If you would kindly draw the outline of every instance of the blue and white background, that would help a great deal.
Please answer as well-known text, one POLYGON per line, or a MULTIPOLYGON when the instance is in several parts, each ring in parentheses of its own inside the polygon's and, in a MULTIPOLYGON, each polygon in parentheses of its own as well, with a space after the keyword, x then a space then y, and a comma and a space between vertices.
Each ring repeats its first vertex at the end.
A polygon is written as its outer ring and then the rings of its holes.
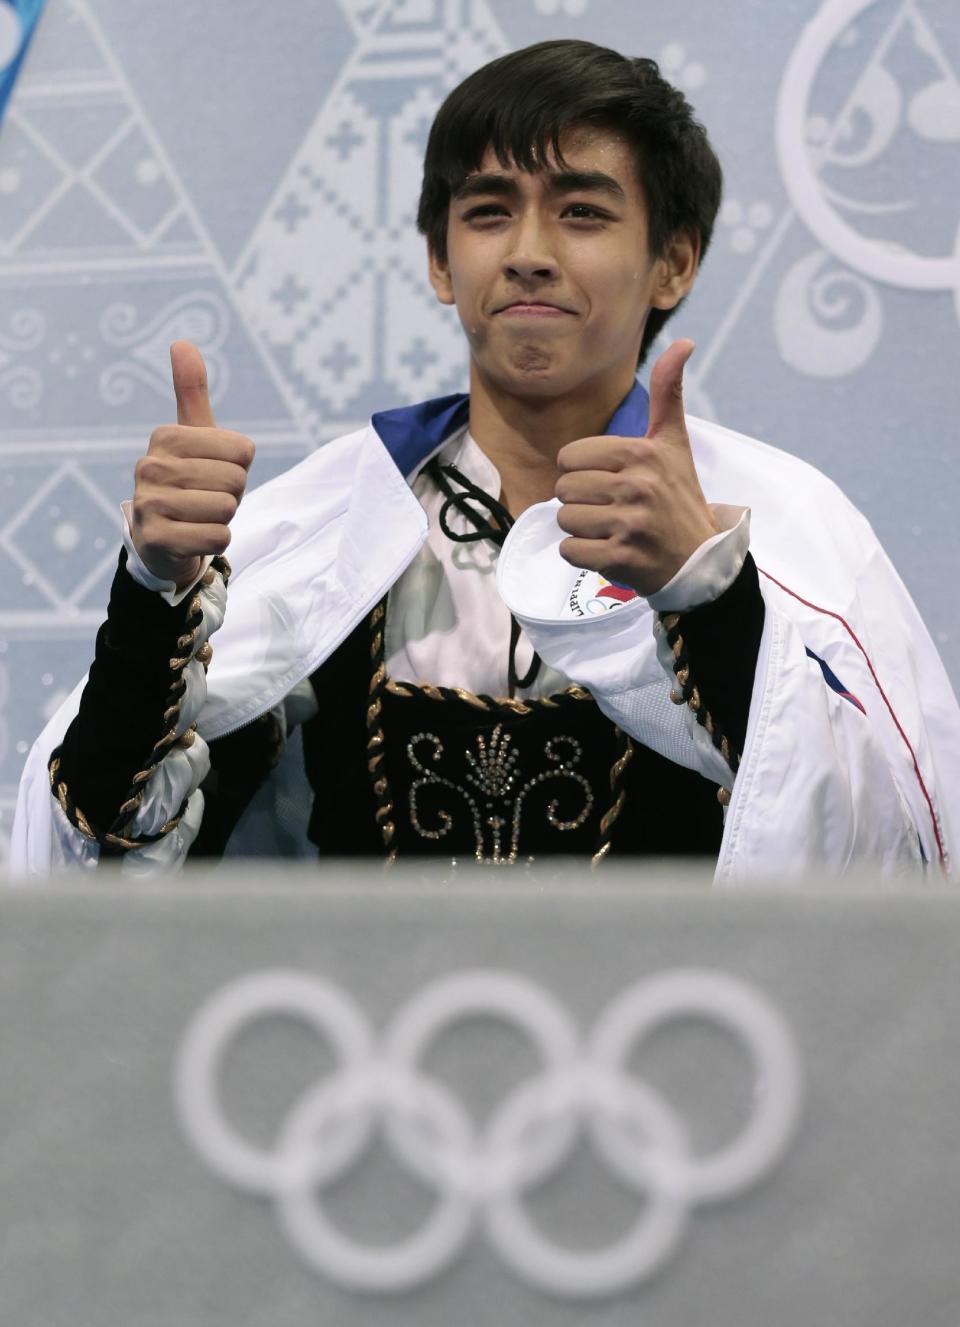
MULTIPOLYGON (((167 345, 178 336, 197 341, 206 356, 218 422, 255 438, 257 484, 383 407, 463 388, 466 357, 453 315, 434 304, 413 219, 425 136, 438 101, 467 72, 505 50, 554 36, 579 36, 657 58, 706 122, 726 170, 726 204, 696 293, 667 330, 699 342, 688 376, 687 409, 800 454, 831 475, 870 518, 926 618, 956 687, 960 682, 957 420, 960 410, 960 20, 956 0, 692 0, 286 0, 163 0, 47 0, 0 124, 0 835, 9 826, 19 769, 33 737, 87 665, 117 555, 118 502, 130 493, 133 466, 154 426, 173 419, 167 345)), ((0 0, 0 106, 41 0, 0 0)))

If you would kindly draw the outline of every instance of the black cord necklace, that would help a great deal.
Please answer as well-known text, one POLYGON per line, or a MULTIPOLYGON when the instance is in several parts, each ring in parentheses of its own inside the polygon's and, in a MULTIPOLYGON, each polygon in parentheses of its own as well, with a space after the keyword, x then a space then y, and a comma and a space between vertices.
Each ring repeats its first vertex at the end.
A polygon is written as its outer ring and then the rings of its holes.
MULTIPOLYGON (((424 469, 445 497, 439 516, 440 527, 445 536, 455 543, 473 543, 487 538, 500 549, 513 523, 513 518, 503 505, 475 484, 452 464, 442 464, 435 456, 424 469), (449 518, 452 510, 458 511, 474 529, 458 533, 449 526, 449 518), (458 484, 459 490, 452 486, 458 484)), ((508 663, 509 694, 512 698, 517 690, 529 687, 538 675, 542 661, 535 651, 530 666, 524 677, 518 677, 516 669, 516 650, 521 634, 520 626, 511 612, 510 645, 508 663)))

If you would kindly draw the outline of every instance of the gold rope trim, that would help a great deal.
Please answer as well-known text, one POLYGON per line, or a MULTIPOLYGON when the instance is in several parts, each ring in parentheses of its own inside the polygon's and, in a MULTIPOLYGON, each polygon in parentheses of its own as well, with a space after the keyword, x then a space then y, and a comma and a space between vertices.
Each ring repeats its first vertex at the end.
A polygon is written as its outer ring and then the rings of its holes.
MULTIPOLYGON (((711 713, 703 704, 698 687, 691 682, 691 669, 685 655, 686 648, 683 635, 679 631, 670 647, 675 661, 673 670, 680 687, 671 687, 669 700, 678 705, 686 704, 694 714, 697 721, 705 730, 735 776, 740 762, 740 753, 733 754, 726 736, 719 732, 711 713)), ((656 623, 656 629, 669 634, 679 626, 682 615, 675 613, 660 615, 656 623)), ((731 792, 721 784, 717 789, 717 799, 724 808, 731 802, 731 792)))
POLYGON ((591 858, 591 869, 595 869, 612 850, 613 843, 610 831, 621 815, 626 802, 626 790, 621 786, 624 774, 634 755, 635 745, 632 739, 619 728, 615 728, 616 734, 623 739, 625 745, 622 754, 615 759, 610 771, 609 780, 611 791, 614 795, 614 802, 602 818, 600 824, 600 845, 591 858))
MULTIPOLYGON (((431 683, 402 683, 386 677, 383 688, 392 695, 403 698, 421 696, 434 701, 448 700, 453 696, 484 712, 494 712, 504 709, 519 715, 528 715, 538 708, 559 708, 559 696, 575 701, 592 700, 589 690, 574 684, 552 697, 537 697, 521 700, 511 697, 485 697, 463 688, 443 688, 431 683)), ((371 680, 371 692, 376 688, 371 680)), ((385 670, 383 664, 378 671, 385 670)))
POLYGON ((620 781, 627 766, 633 758, 634 750, 633 742, 630 742, 622 756, 617 759, 611 768, 610 775, 610 785, 611 791, 615 791, 617 786, 620 781))
POLYGON ((143 785, 154 773, 172 745, 188 749, 196 738, 196 725, 192 725, 178 738, 176 728, 186 690, 181 672, 193 658, 207 670, 213 655, 213 647, 208 640, 194 652, 194 648, 203 620, 203 605, 199 586, 210 587, 219 573, 225 587, 231 574, 230 565, 224 557, 215 557, 211 565, 199 580, 187 607, 186 616, 188 621, 196 619, 191 630, 183 632, 177 639, 177 648, 183 653, 168 660, 171 681, 163 716, 165 732, 152 749, 143 767, 132 776, 131 783, 109 830, 97 833, 83 812, 73 801, 66 784, 59 776, 60 765, 59 748, 52 755, 48 766, 51 788, 67 818, 85 837, 101 844, 127 851, 146 846, 162 838, 180 823, 187 801, 177 814, 165 823, 157 834, 133 838, 120 831, 121 822, 141 806, 146 789, 143 785))

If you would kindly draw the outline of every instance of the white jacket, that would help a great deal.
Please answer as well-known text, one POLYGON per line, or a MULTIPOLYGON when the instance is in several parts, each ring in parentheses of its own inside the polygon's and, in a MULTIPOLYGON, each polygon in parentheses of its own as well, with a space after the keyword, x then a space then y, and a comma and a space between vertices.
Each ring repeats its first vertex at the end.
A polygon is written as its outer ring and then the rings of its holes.
MULTIPOLYGON (((646 600, 636 599, 604 617, 571 620, 560 613, 576 572, 559 557, 555 502, 532 507, 518 520, 502 550, 498 571, 499 590, 545 661, 591 689, 602 709, 635 739, 733 789, 715 875, 718 885, 873 863, 885 872, 916 862, 946 873, 960 830, 960 712, 940 660, 909 596, 866 521, 829 480, 798 459, 716 425, 687 417, 700 482, 710 503, 750 503, 753 550, 766 609, 745 747, 736 780, 688 708, 670 703, 672 671, 653 629, 656 615, 646 600)), ((192 663, 179 729, 196 722, 202 739, 217 739, 275 707, 335 649, 395 582, 426 539, 427 520, 407 481, 468 416, 468 398, 457 396, 380 414, 365 428, 332 442, 246 497, 232 527, 230 600, 208 678, 192 663)), ((50 793, 47 762, 77 710, 82 682, 38 737, 25 765, 15 821, 11 865, 15 875, 43 874, 64 863, 95 866, 99 850, 73 829, 50 793)), ((189 809, 180 826, 157 844, 126 854, 125 870, 172 869, 182 862, 203 813, 199 785, 208 767, 206 742, 198 739, 187 751, 175 746, 152 779, 132 828, 135 834, 155 832, 190 793, 189 809)), ((646 393, 638 385, 611 420, 609 433, 641 437, 646 427, 646 393)), ((204 593, 205 637, 216 629, 224 611, 219 583, 204 593)))

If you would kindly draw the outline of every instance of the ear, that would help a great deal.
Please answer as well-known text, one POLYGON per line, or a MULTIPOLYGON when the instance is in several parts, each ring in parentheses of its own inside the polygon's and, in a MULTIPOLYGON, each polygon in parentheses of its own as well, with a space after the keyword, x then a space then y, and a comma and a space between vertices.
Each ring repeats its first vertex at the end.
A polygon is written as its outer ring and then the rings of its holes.
POLYGON ((688 294, 694 283, 698 269, 700 254, 700 243, 698 235, 678 231, 669 241, 662 256, 656 260, 659 268, 657 281, 651 297, 651 306, 660 309, 672 309, 688 294))
POLYGON ((430 282, 438 299, 442 304, 449 305, 455 304, 455 299, 448 261, 439 259, 432 243, 428 239, 428 273, 430 282))

